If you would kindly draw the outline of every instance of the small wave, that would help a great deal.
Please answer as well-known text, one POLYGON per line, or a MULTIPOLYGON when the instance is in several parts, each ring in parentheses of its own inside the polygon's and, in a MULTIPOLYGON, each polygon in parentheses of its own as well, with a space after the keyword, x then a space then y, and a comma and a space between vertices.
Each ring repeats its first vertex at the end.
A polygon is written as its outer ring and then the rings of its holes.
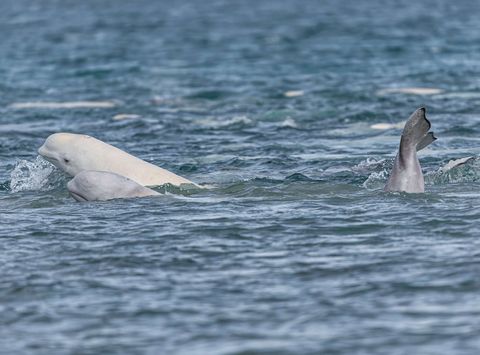
POLYGON ((23 191, 32 191, 44 190, 42 191, 50 190, 58 186, 58 181, 64 177, 60 174, 53 174, 56 170, 55 166, 50 163, 39 156, 32 162, 25 160, 18 161, 10 174, 10 189, 12 193, 23 191))
POLYGON ((234 92, 226 90, 201 90, 185 97, 191 99, 216 100, 219 100, 226 97, 234 95, 234 92))
POLYGON ((280 123, 280 127, 283 128, 294 128, 294 129, 298 128, 297 122, 293 119, 289 117, 280 123))
POLYGON ((204 186, 200 187, 193 184, 181 184, 180 186, 176 186, 168 183, 160 186, 153 187, 153 190, 160 193, 164 195, 181 196, 188 196, 196 194, 203 191, 204 186))
POLYGON ((216 119, 213 118, 209 119, 205 119, 198 122, 201 125, 205 127, 215 129, 240 126, 241 127, 248 125, 252 123, 251 119, 245 116, 237 116, 230 119, 224 120, 223 121, 216 119))
POLYGON ((285 178, 284 181, 285 182, 287 183, 292 182, 314 182, 319 181, 314 179, 313 179, 303 174, 299 173, 293 173, 285 178))

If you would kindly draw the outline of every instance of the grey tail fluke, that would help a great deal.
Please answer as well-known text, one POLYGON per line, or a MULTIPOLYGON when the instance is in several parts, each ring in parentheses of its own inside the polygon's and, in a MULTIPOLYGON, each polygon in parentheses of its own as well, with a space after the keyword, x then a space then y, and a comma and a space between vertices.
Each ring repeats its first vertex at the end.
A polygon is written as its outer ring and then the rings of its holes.
POLYGON ((427 135, 431 125, 425 115, 425 108, 422 107, 418 109, 411 115, 406 124, 403 131, 402 136, 401 145, 405 147, 415 147, 417 151, 426 146, 435 140, 433 134, 427 135), (419 149, 418 147, 422 147, 419 149))
POLYGON ((434 133, 432 132, 430 132, 417 144, 416 149, 418 151, 422 150, 430 144, 437 139, 434 135, 434 133))

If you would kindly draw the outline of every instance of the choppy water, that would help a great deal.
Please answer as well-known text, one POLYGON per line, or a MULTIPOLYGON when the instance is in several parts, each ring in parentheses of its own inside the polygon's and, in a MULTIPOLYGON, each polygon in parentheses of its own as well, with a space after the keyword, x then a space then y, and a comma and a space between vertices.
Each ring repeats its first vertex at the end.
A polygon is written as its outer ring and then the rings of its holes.
POLYGON ((472 1, 219 1, 57 1, 1 0, 0 5, 0 271, 0 352, 11 354, 116 354, 476 354, 480 349, 480 246, 478 225, 480 218, 480 162, 474 161, 445 173, 437 170, 451 159, 480 154, 480 5, 472 1), (90 134, 199 183, 211 185, 210 189, 189 195, 169 188, 164 197, 77 204, 66 192, 67 178, 37 157, 36 150, 49 134, 60 131, 90 134), (439 139, 420 155, 428 186, 423 195, 385 194, 382 190, 398 144, 400 129, 373 130, 372 124, 398 124, 423 104, 439 139), (428 95, 397 93, 392 89, 420 87, 439 89, 428 95), (100 108, 71 107, 65 102, 104 101, 100 108), (35 103, 63 103, 60 108, 36 107, 35 103))

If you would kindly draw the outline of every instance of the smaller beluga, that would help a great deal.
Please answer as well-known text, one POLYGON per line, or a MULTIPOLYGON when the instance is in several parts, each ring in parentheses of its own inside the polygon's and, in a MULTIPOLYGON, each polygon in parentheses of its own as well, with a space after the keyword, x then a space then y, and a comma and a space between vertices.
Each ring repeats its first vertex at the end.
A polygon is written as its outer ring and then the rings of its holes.
POLYGON ((149 188, 145 187, 126 177, 112 172, 84 170, 76 175, 72 180, 68 182, 67 187, 70 194, 75 200, 80 202, 93 201, 104 201, 123 198, 135 198, 153 196, 157 196, 161 194, 149 188))
POLYGON ((394 165, 384 189, 385 191, 390 192, 422 193, 425 191, 424 178, 417 154, 417 152, 426 147, 437 139, 433 132, 429 132, 431 124, 426 117, 426 111, 423 107, 418 109, 411 115, 406 123, 401 136, 399 149, 395 159, 394 165))

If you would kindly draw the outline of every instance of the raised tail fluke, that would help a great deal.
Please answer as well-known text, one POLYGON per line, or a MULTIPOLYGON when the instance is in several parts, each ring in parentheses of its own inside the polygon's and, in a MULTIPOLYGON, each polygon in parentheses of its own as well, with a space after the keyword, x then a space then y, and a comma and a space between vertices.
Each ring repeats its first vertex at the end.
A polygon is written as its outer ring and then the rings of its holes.
POLYGON ((417 144, 416 149, 418 151, 422 150, 423 149, 436 140, 437 138, 435 137, 433 132, 428 132, 426 136, 417 144))
POLYGON ((419 193, 424 192, 424 179, 420 164, 417 155, 417 151, 423 149, 437 139, 434 136, 433 132, 429 132, 431 125, 425 115, 425 108, 419 108, 410 116, 404 128, 400 142, 399 150, 395 160, 393 169, 385 186, 385 191, 401 191, 411 193, 419 193))
POLYGON ((436 139, 433 134, 428 132, 431 128, 431 124, 426 117, 425 112, 425 108, 422 107, 416 110, 409 118, 404 128, 402 135, 402 145, 409 146, 415 146, 417 151, 422 149, 432 142, 436 139))

